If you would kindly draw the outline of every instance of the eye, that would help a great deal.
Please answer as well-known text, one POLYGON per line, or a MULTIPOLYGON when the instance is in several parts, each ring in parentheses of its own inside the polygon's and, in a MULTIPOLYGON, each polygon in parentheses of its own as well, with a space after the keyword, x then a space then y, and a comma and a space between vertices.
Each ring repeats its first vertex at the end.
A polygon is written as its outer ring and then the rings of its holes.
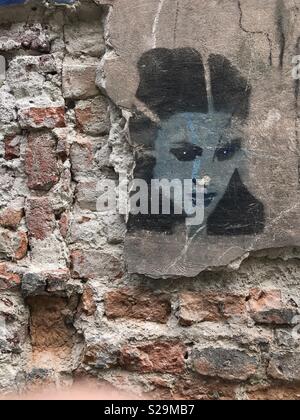
POLYGON ((202 156, 203 152, 203 149, 195 145, 193 145, 188 143, 183 145, 179 147, 170 149, 170 152, 180 161, 193 161, 198 157, 202 156))
POLYGON ((224 161, 232 159, 237 152, 241 149, 241 139, 236 139, 229 143, 229 142, 224 145, 223 146, 218 148, 215 153, 215 157, 220 161, 224 161))

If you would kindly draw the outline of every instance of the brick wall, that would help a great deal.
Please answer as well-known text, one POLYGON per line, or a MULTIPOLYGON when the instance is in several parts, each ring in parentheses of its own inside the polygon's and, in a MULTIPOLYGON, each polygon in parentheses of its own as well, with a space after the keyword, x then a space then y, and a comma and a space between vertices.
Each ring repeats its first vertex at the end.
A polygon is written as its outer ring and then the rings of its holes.
POLYGON ((6 80, 0 88, 0 353, 0 390, 4 392, 31 389, 43 383, 59 383, 67 386, 83 378, 96 378, 117 388, 151 397, 170 398, 225 399, 300 399, 300 355, 297 322, 300 301, 299 282, 299 249, 282 249, 251 254, 239 267, 226 267, 216 272, 205 272, 193 279, 154 280, 139 276, 130 276, 126 271, 123 255, 125 224, 121 216, 110 216, 97 212, 95 191, 98 179, 116 179, 119 168, 130 166, 132 162, 132 150, 123 137, 125 122, 120 112, 95 85, 96 70, 107 47, 104 40, 104 27, 108 8, 86 0, 78 8, 46 7, 35 1, 17 8, 1 9, 0 52, 7 60, 6 80))

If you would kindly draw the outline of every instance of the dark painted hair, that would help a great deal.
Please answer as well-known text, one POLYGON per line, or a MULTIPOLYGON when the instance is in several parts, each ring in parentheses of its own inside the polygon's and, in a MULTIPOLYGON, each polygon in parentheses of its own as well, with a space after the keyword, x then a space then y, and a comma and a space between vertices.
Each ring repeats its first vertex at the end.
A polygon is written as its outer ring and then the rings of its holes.
MULTIPOLYGON (((143 54, 138 63, 138 68, 140 76, 140 84, 135 96, 144 103, 162 119, 179 112, 195 112, 208 113, 208 104, 205 71, 201 54, 193 48, 183 48, 175 49, 157 48, 143 54)), ((210 55, 208 62, 211 80, 214 110, 230 112, 244 119, 248 116, 251 88, 246 79, 242 77, 239 71, 224 57, 220 55, 210 55)))

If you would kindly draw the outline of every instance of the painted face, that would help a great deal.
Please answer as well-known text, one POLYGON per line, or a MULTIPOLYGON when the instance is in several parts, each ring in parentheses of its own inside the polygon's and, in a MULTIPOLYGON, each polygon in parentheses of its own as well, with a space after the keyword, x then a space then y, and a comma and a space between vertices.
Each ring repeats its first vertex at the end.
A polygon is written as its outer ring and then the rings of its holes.
POLYGON ((162 121, 155 143, 156 164, 154 168, 153 178, 170 180, 179 179, 183 182, 186 179, 195 181, 202 180, 205 187, 205 219, 212 213, 224 195, 236 168, 238 168, 243 155, 242 146, 242 133, 237 127, 233 128, 231 123, 232 115, 227 113, 216 112, 208 114, 194 113, 178 113, 162 121))

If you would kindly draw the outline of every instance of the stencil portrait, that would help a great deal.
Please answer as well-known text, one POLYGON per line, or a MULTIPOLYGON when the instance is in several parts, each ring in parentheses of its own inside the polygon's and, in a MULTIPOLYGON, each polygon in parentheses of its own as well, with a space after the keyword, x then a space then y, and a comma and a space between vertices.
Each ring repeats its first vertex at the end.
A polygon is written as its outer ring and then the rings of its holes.
MULTIPOLYGON (((138 63, 140 82, 135 97, 151 111, 147 115, 137 111, 130 122, 130 132, 132 140, 139 146, 136 158, 135 178, 144 179, 149 185, 153 179, 184 180, 191 179, 195 185, 202 180, 204 187, 204 218, 203 223, 190 229, 188 234, 231 236, 260 234, 264 229, 265 223, 264 206, 247 187, 243 181, 243 174, 247 165, 247 151, 243 126, 248 117, 251 95, 251 85, 227 59, 220 55, 210 55, 207 63, 204 63, 200 53, 194 48, 179 48, 175 49, 157 48, 144 53, 138 63)), ((174 205, 170 215, 159 214, 135 215, 129 217, 128 230, 154 230, 172 233, 176 230, 176 225, 184 223, 186 214, 175 214, 174 205)))

